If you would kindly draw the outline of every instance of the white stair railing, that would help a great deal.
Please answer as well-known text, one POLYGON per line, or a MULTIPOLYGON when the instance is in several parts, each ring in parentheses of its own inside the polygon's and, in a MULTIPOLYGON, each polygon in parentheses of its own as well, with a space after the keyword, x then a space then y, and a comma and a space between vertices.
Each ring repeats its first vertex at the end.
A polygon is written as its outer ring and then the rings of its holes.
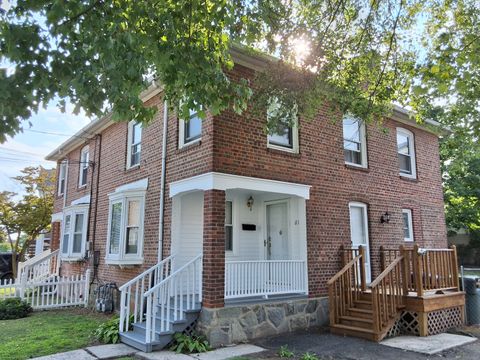
POLYGON ((60 264, 59 257, 59 250, 52 251, 46 250, 40 254, 31 258, 24 262, 20 262, 18 265, 17 276, 17 282, 22 284, 44 280, 59 273, 59 268, 60 264))
POLYGON ((145 302, 144 294, 157 284, 163 280, 171 274, 174 255, 171 255, 160 262, 126 283, 122 285, 119 289, 121 293, 120 308, 120 317, 119 330, 121 333, 129 330, 131 314, 133 316, 133 322, 140 322, 144 320, 144 310, 145 302), (133 313, 132 310, 132 304, 133 306, 133 313))
POLYGON ((169 331, 171 326, 170 320, 176 321, 182 319, 185 311, 198 309, 202 298, 202 265, 203 255, 200 254, 178 269, 169 276, 157 284, 144 294, 147 306, 145 343, 149 344, 155 341, 155 333, 157 329, 161 331, 169 331), (157 327, 157 321, 161 322, 157 327))

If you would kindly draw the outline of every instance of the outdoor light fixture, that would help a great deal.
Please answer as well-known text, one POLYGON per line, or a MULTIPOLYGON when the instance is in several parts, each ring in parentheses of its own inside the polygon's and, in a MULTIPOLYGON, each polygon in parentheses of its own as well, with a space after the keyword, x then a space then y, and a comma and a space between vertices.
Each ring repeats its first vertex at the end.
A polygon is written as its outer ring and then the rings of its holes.
POLYGON ((382 215, 380 221, 382 224, 385 223, 389 223, 390 219, 390 215, 388 211, 386 211, 385 214, 382 215))
POLYGON ((254 205, 254 200, 252 196, 250 196, 247 201, 247 206, 250 210, 251 211, 252 211, 253 203, 254 205))

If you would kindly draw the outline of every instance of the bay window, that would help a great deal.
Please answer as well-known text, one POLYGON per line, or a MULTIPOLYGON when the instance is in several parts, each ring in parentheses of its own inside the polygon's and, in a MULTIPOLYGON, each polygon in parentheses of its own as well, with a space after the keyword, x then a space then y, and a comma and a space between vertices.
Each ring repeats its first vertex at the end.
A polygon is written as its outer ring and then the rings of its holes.
POLYGON ((110 195, 108 241, 106 261, 107 264, 130 265, 139 264, 143 263, 143 230, 144 224, 143 219, 144 213, 145 191, 139 190, 128 190, 114 193, 110 195))
POLYGON ((63 213, 63 224, 61 240, 62 241, 61 248, 61 257, 65 260, 81 260, 85 257, 86 253, 87 228, 88 220, 88 205, 84 204, 85 205, 77 205, 66 208, 63 213))

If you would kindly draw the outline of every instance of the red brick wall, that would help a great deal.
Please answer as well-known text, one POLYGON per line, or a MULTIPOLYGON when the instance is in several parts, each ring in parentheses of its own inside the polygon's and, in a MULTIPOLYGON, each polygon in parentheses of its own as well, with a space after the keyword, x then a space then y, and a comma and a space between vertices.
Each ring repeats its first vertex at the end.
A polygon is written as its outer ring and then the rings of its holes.
MULTIPOLYGON (((379 273, 379 246, 397 247, 403 243, 402 208, 412 208, 415 240, 420 246, 447 247, 437 136, 430 133, 387 119, 381 128, 376 124, 367 125, 368 171, 345 167, 343 149, 343 134, 341 117, 333 119, 325 106, 313 120, 300 119, 299 132, 299 155, 266 148, 267 139, 263 129, 266 119, 248 119, 230 112, 226 112, 215 118, 214 171, 239 175, 259 177, 311 185, 310 199, 307 203, 307 245, 309 269, 309 290, 311 296, 327 295, 326 283, 340 268, 338 252, 340 245, 350 245, 349 210, 348 205, 350 201, 359 201, 368 204, 368 211, 371 253, 374 273, 379 273), (396 126, 410 130, 415 136, 417 180, 407 180, 399 176, 396 146, 396 126), (380 217, 387 211, 392 214, 389 224, 380 224, 380 217)), ((251 76, 250 71, 238 66, 235 75, 251 76)))
MULTIPOLYGON (((348 202, 361 201, 368 204, 370 242, 374 273, 378 272, 378 253, 380 245, 397 246, 403 243, 401 208, 412 208, 415 239, 420 246, 446 247, 446 238, 437 137, 428 132, 400 124, 390 119, 385 120, 386 133, 373 124, 367 126, 368 170, 350 169, 344 165, 342 129, 341 121, 333 121, 322 108, 315 119, 307 121, 300 119, 299 141, 300 154, 291 154, 266 148, 266 136, 263 130, 265 119, 251 119, 226 112, 214 118, 210 117, 204 121, 201 143, 178 150, 178 118, 170 111, 168 130, 164 239, 163 256, 170 254, 171 206, 168 184, 177 180, 212 171, 279 180, 312 185, 310 198, 307 202, 307 231, 309 274, 309 288, 311 296, 326 295, 326 281, 338 271, 340 266, 339 247, 350 243, 348 202), (403 180, 399 175, 396 148, 395 126, 407 128, 415 134, 418 181, 403 180), (380 216, 387 211, 392 214, 390 224, 380 224, 380 216)), ((143 132, 141 165, 136 169, 125 170, 127 122, 114 124, 102 132, 100 153, 99 139, 90 141, 90 158, 95 160, 95 173, 92 181, 90 168, 87 188, 78 190, 78 164, 70 167, 68 179, 67 206, 73 200, 92 192, 92 201, 88 239, 95 242, 95 250, 100 250, 100 262, 96 280, 117 282, 119 286, 156 262, 158 241, 163 107, 161 99, 157 95, 146 104, 160 108, 155 119, 143 132), (145 178, 149 180, 145 206, 144 265, 125 268, 109 265, 104 263, 108 218, 108 195, 118 186, 145 178), (95 187, 97 171, 100 172, 98 189, 95 187), (98 190, 98 207, 94 207, 98 190)), ((223 223, 223 215, 205 207, 205 252, 206 302, 211 306, 220 306, 223 290, 223 226, 212 225, 213 218, 223 223), (220 275, 216 279, 209 269, 217 271, 220 275), (207 259, 219 259, 217 266, 207 259)), ((217 204, 224 212, 223 198, 215 192, 206 192, 204 204, 217 204)), ((88 263, 63 264, 62 269, 64 274, 83 270, 88 263)), ((232 76, 253 75, 247 69, 237 66, 232 76)), ((55 200, 55 213, 62 210, 63 196, 55 200)), ((79 160, 80 147, 68 155, 69 159, 79 160)))

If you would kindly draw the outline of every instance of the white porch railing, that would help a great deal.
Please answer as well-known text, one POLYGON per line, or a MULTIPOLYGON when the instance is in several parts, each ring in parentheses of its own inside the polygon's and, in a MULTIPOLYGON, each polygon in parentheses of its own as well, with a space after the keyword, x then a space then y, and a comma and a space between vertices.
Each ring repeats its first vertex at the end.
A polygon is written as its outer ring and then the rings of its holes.
POLYGON ((307 294, 307 276, 306 261, 302 260, 260 260, 256 261, 227 261, 225 264, 225 299, 259 296, 267 297, 273 295, 278 295, 291 293, 302 294, 307 294))
POLYGON ((202 298, 202 265, 203 255, 200 254, 153 287, 143 295, 147 303, 146 324, 146 343, 149 344, 156 340, 155 333, 157 330, 164 331, 169 331, 171 326, 171 320, 181 320, 184 315, 184 311, 198 309, 202 298), (157 327, 157 321, 161 322, 157 327))
POLYGON ((119 288, 121 292, 120 313, 120 332, 129 331, 131 314, 133 316, 133 322, 140 322, 144 320, 145 304, 144 294, 150 290, 154 286, 163 280, 171 274, 174 256, 171 255, 160 262, 126 283, 119 288), (133 302, 133 314, 131 307, 133 302))
POLYGON ((59 250, 52 251, 47 250, 42 253, 18 264, 17 277, 17 283, 25 283, 41 281, 46 279, 54 275, 58 275, 60 263, 59 254, 59 250))

